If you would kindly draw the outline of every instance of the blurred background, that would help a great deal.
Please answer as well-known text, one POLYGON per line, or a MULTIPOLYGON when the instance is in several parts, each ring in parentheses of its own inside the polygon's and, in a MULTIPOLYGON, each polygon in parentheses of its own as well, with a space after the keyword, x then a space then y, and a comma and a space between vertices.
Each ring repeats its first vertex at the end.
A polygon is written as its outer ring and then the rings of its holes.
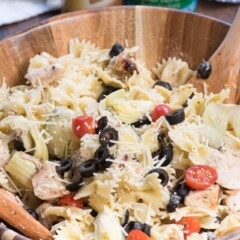
POLYGON ((0 39, 2 39, 41 21, 49 17, 55 16, 64 12, 110 6, 123 5, 144 5, 166 7, 174 8, 186 11, 195 11, 199 13, 214 17, 226 22, 231 23, 240 5, 240 0, 0 0, 0 39))

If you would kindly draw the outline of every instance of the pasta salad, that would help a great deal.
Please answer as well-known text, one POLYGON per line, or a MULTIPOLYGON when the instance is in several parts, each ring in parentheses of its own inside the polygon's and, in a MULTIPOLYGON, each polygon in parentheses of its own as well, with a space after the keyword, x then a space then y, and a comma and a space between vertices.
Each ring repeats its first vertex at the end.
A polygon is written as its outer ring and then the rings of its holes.
POLYGON ((22 222, 13 224, 14 216, 10 219, 4 214, 5 206, 0 199, 0 221, 5 226, 14 227, 28 237, 35 239, 76 240, 132 240, 136 239, 149 240, 210 240, 222 236, 240 227, 240 127, 239 122, 240 106, 225 103, 229 96, 229 89, 224 89, 217 94, 197 92, 193 85, 186 83, 194 73, 184 61, 174 58, 170 58, 161 62, 151 71, 134 58, 138 47, 125 48, 117 42, 111 49, 100 49, 90 42, 74 39, 69 42, 69 54, 58 58, 42 52, 31 59, 26 76, 27 84, 9 88, 4 80, 0 88, 0 187, 18 202, 9 204, 8 211, 16 205, 21 206, 22 222), (44 234, 32 231, 37 221, 44 226, 44 234), (26 214, 34 218, 32 226, 26 226, 26 214))

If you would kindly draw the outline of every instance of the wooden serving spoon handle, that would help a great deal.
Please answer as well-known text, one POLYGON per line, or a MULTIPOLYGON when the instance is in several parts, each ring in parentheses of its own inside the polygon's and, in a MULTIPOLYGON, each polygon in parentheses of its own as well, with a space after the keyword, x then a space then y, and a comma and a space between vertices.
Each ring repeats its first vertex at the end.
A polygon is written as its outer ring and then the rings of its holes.
POLYGON ((231 92, 230 91, 230 95, 229 102, 233 103, 237 103, 238 100, 240 100, 240 7, 233 22, 233 23, 227 35, 224 40, 219 47, 211 57, 209 61, 212 67, 212 72, 209 78, 205 80, 200 78, 195 75, 190 79, 188 83, 192 83, 199 91, 203 92, 203 83, 205 82, 208 87, 208 92, 212 92, 215 93, 219 92, 224 88, 229 88, 231 92))

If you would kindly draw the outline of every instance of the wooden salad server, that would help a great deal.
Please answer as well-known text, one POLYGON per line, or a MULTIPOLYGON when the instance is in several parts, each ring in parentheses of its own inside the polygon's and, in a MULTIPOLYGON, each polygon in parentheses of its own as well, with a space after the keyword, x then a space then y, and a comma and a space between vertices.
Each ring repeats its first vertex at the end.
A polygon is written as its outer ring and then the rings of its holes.
POLYGON ((230 88, 230 94, 229 103, 240 103, 240 7, 233 22, 231 27, 224 40, 212 56, 210 57, 209 62, 211 64, 212 70, 211 74, 208 79, 202 79, 195 75, 187 82, 192 83, 199 91, 203 92, 204 88, 203 83, 206 83, 210 92, 216 93, 221 91, 224 88, 230 88))

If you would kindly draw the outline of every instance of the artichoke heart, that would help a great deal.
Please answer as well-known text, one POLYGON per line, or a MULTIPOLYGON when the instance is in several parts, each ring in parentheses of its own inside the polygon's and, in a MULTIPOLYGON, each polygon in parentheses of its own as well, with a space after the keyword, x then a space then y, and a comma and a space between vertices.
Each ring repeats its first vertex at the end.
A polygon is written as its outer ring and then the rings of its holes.
POLYGON ((104 212, 98 214, 98 215, 94 223, 95 231, 95 240, 113 240, 111 239, 118 240, 124 240, 125 238, 122 233, 122 229, 120 224, 118 220, 114 214, 110 209, 105 207, 104 212))
POLYGON ((78 142, 78 140, 75 136, 72 131, 71 123, 74 116, 74 112, 71 110, 65 107, 57 107, 56 110, 56 116, 51 117, 49 120, 50 122, 52 121, 57 123, 53 125, 47 125, 46 130, 49 133, 52 138, 49 142, 48 145, 49 153, 56 156, 60 158, 64 158, 66 154, 67 144, 68 146, 69 142, 73 143, 78 142))
POLYGON ((240 106, 237 105, 235 106, 236 105, 232 106, 231 107, 229 110, 229 123, 232 127, 233 128, 235 133, 237 137, 240 137, 240 126, 239 122, 240 116, 240 106))
POLYGON ((125 123, 132 123, 137 121, 147 113, 145 112, 149 112, 151 111, 153 107, 153 103, 151 101, 145 100, 130 100, 128 95, 126 91, 123 89, 116 91, 106 97, 106 106, 112 108, 116 113, 120 120, 125 123))
POLYGON ((121 100, 117 100, 113 102, 113 108, 116 112, 120 120, 125 123, 132 123, 137 121, 141 118, 147 113, 145 112, 150 112, 153 107, 153 103, 151 101, 133 100, 129 101, 121 100))
POLYGON ((214 103, 210 103, 206 108, 203 114, 203 121, 204 123, 207 127, 204 132, 205 136, 209 141, 209 145, 216 148, 220 147, 222 143, 227 130, 228 122, 228 115, 229 109, 226 105, 214 103))

